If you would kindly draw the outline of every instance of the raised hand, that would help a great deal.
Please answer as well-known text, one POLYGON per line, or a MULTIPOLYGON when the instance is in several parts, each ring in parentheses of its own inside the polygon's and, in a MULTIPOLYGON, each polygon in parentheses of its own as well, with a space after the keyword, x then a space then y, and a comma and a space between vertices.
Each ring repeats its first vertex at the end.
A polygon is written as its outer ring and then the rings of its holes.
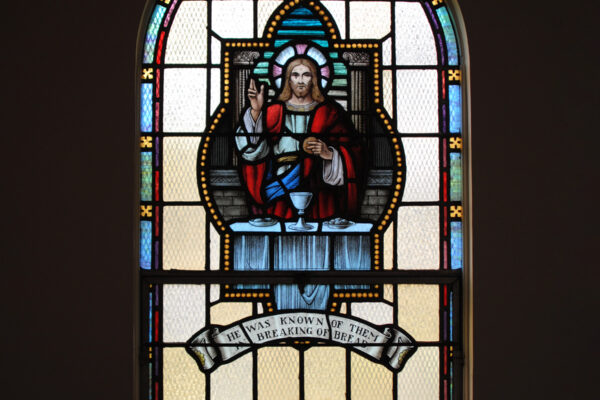
POLYGON ((264 102, 264 97, 265 85, 261 83, 260 90, 257 90, 255 79, 251 79, 248 90, 248 97, 250 101, 251 110, 251 114, 254 120, 256 121, 262 109, 264 102))

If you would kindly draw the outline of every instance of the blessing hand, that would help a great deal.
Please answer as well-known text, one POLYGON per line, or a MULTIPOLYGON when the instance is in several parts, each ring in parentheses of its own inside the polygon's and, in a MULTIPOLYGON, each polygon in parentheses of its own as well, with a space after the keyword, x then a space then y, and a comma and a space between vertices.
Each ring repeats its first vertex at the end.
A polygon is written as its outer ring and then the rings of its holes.
POLYGON ((260 87, 260 90, 257 90, 255 79, 251 79, 248 90, 248 97, 250 101, 251 109, 251 113, 254 120, 256 121, 262 109, 264 102, 264 92, 265 86, 263 83, 260 87))

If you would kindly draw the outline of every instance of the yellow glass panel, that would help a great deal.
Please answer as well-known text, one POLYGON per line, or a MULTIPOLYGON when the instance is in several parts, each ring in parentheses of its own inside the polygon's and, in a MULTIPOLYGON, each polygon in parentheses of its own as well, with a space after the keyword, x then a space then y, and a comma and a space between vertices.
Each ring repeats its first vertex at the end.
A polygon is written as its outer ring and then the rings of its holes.
POLYGON ((419 348, 410 358, 403 369, 399 374, 397 383, 398 391, 398 400, 439 400, 439 350, 436 346, 432 348, 419 348))
POLYGON ((164 231, 163 236, 163 269, 196 270, 204 270, 205 266, 205 211, 203 206, 173 206, 164 208, 163 217, 163 227, 164 231))
POLYGON ((393 322, 393 308, 392 306, 382 302, 372 302, 358 303, 358 302, 351 305, 351 314, 356 317, 370 322, 377 325, 392 324, 393 322))
POLYGON ((253 358, 252 353, 249 353, 230 363, 222 365, 211 374, 211 400, 252 400, 253 386, 253 381, 252 377, 253 371, 253 358))
POLYGON ((165 348, 163 351, 163 383, 164 381, 163 396, 164 400, 201 399, 205 398, 205 375, 200 370, 197 364, 191 356, 182 348, 165 348))
POLYGON ((346 350, 338 347, 313 347, 305 352, 304 358, 305 364, 305 396, 306 400, 342 400, 346 399, 346 350))
POLYGON ((197 157, 200 139, 196 137, 168 137, 163 140, 164 155, 163 162, 163 197, 165 201, 199 201, 200 199, 197 181, 197 157))
POLYGON ((267 347, 258 350, 257 370, 258 386, 258 399, 297 400, 299 397, 299 355, 298 351, 292 348, 276 347, 267 347))
POLYGON ((351 353, 351 399, 357 399, 380 400, 389 400, 393 398, 393 373, 382 365, 369 360, 355 353, 351 353))
POLYGON ((387 285, 384 285, 384 298, 386 301, 393 302, 394 300, 393 289, 393 285, 389 284, 385 284, 387 285))
POLYGON ((397 311, 398 325, 405 330, 417 341, 435 341, 439 340, 439 286, 435 285, 398 285, 397 311))
POLYGON ((389 270, 393 269, 393 263, 394 245, 393 240, 394 236, 393 233, 395 228, 395 224, 391 223, 384 235, 384 244, 383 248, 384 252, 384 269, 389 270))
POLYGON ((227 325, 252 315, 252 303, 246 302, 223 302, 211 307, 210 312, 210 323, 218 325, 227 325))

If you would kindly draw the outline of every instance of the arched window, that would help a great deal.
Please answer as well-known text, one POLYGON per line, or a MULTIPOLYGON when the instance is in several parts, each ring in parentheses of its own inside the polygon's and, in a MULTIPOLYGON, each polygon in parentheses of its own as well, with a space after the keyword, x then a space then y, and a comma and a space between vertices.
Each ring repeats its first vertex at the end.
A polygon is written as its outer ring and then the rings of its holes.
POLYGON ((465 277, 466 211, 464 44, 460 44, 453 7, 440 0, 384 1, 293 0, 280 1, 152 0, 148 4, 140 48, 140 208, 141 396, 153 399, 462 399, 468 388, 463 382, 468 327, 465 317, 469 285, 465 277))

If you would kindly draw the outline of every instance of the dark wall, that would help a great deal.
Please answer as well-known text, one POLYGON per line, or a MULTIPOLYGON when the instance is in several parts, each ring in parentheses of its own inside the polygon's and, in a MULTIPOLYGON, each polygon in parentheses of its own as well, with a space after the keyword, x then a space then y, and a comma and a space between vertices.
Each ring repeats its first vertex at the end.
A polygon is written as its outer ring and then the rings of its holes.
MULTIPOLYGON (((134 61, 137 27, 146 0, 95 1, 32 1, 5 2, 3 15, 1 123, 3 231, 0 288, 3 298, 0 319, 2 371, 0 397, 8 399, 131 399, 133 358, 132 310, 134 220, 133 157, 137 148, 134 132, 134 61)), ((600 15, 598 2, 590 0, 562 2, 461 0, 470 40, 471 59, 475 296, 475 395, 478 400, 509 399, 588 399, 598 370, 598 260, 592 246, 598 247, 597 167, 598 73, 598 44, 594 18, 600 15)))

